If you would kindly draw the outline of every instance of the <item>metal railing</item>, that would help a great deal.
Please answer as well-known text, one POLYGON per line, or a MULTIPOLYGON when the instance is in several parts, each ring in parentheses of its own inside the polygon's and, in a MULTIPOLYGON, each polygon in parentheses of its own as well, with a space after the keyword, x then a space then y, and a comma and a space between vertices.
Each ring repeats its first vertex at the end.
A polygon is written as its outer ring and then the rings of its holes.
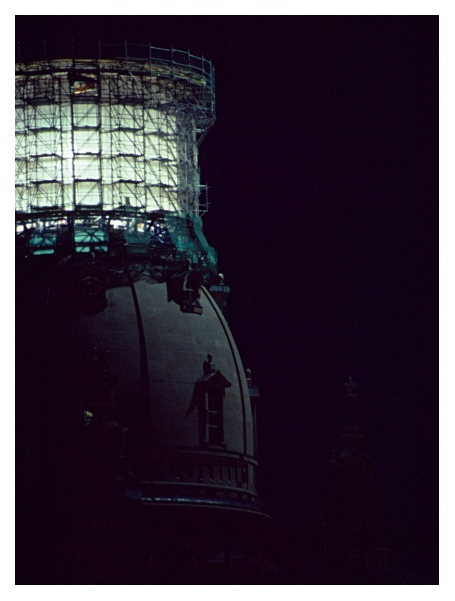
POLYGON ((99 39, 96 46, 92 43, 85 42, 82 44, 72 40, 65 44, 48 44, 45 39, 40 43, 29 40, 24 43, 16 41, 16 63, 24 63, 35 61, 49 61, 61 59, 78 59, 97 58, 101 60, 113 60, 148 64, 165 65, 178 68, 184 68, 196 78, 203 78, 209 86, 214 86, 214 69, 212 63, 206 58, 193 55, 188 51, 173 49, 167 49, 155 47, 149 44, 129 44, 126 40, 123 44, 102 43, 99 39))

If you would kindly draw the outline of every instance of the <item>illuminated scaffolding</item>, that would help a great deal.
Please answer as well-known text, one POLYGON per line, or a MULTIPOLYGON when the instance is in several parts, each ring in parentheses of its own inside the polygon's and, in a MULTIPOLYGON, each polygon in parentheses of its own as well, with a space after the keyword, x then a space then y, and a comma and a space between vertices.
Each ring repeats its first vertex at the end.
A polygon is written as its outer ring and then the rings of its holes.
POLYGON ((118 254, 116 243, 125 241, 141 255, 143 267, 147 258, 150 275, 165 274, 164 266, 180 257, 188 259, 194 264, 215 270, 216 256, 204 239, 200 217, 208 210, 207 187, 201 185, 198 161, 198 146, 215 119, 214 88, 214 69, 209 61, 178 50, 168 50, 142 45, 118 45, 100 44, 98 59, 59 59, 16 63, 16 210, 19 247, 32 254, 55 254, 65 238, 70 240, 76 252, 108 253, 111 257, 118 254))

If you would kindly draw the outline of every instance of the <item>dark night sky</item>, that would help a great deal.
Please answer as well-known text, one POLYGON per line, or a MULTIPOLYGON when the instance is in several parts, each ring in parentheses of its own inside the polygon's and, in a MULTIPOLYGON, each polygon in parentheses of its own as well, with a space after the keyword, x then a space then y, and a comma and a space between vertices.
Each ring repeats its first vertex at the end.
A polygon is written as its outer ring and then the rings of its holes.
POLYGON ((420 537, 423 545, 436 543, 438 508, 438 17, 107 17, 39 17, 16 17, 16 33, 24 55, 34 42, 46 38, 49 52, 67 46, 70 37, 90 54, 96 51, 98 38, 105 42, 150 43, 155 46, 180 48, 213 60, 216 72, 217 121, 201 146, 200 159, 203 183, 209 183, 211 207, 204 220, 206 237, 218 251, 221 269, 231 287, 230 323, 246 367, 251 367, 262 392, 259 433, 263 505, 276 518, 308 525, 318 518, 320 499, 325 489, 325 471, 332 448, 339 446, 343 384, 351 374, 357 381, 368 446, 377 463, 377 480, 390 520, 420 537))

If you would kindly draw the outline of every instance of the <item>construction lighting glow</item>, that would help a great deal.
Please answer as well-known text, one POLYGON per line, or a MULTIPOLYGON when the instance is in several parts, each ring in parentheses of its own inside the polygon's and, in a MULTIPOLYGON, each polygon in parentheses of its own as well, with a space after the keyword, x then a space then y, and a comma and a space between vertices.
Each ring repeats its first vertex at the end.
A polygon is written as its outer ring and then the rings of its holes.
POLYGON ((200 187, 197 155, 197 132, 201 132, 195 116, 195 106, 187 101, 189 84, 180 78, 178 92, 170 84, 169 78, 153 77, 149 75, 125 75, 119 63, 111 62, 108 70, 103 62, 85 62, 76 68, 76 80, 72 81, 69 75, 74 66, 63 61, 43 64, 31 73, 16 70, 16 210, 27 212, 34 208, 58 207, 65 210, 96 206, 108 210, 127 205, 151 211, 160 209, 198 213, 200 187), (185 95, 185 110, 180 95, 185 95))

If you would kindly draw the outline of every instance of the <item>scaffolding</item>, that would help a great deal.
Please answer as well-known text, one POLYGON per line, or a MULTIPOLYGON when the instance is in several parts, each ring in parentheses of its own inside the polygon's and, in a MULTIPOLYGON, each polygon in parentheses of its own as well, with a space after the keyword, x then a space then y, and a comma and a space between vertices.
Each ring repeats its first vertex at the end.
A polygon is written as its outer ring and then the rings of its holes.
POLYGON ((201 190, 198 162, 198 145, 215 118, 214 93, 214 69, 209 61, 184 52, 137 45, 121 47, 99 44, 99 58, 95 60, 63 59, 16 64, 16 209, 23 212, 58 207, 66 209, 97 206, 107 210, 126 205, 149 211, 159 209, 191 212, 196 215, 203 214, 206 208, 198 202, 201 190))
POLYGON ((215 119, 214 70, 210 61, 179 50, 167 50, 145 45, 113 45, 100 43, 96 60, 80 58, 24 61, 19 58, 16 67, 16 217, 19 249, 24 249, 25 255, 60 254, 70 245, 75 253, 108 253, 111 258, 118 256, 121 245, 127 244, 130 254, 143 255, 142 264, 152 277, 163 278, 171 263, 185 258, 201 268, 216 269, 216 253, 207 243, 202 233, 200 218, 208 208, 207 186, 201 185, 198 161, 198 146, 215 119))

